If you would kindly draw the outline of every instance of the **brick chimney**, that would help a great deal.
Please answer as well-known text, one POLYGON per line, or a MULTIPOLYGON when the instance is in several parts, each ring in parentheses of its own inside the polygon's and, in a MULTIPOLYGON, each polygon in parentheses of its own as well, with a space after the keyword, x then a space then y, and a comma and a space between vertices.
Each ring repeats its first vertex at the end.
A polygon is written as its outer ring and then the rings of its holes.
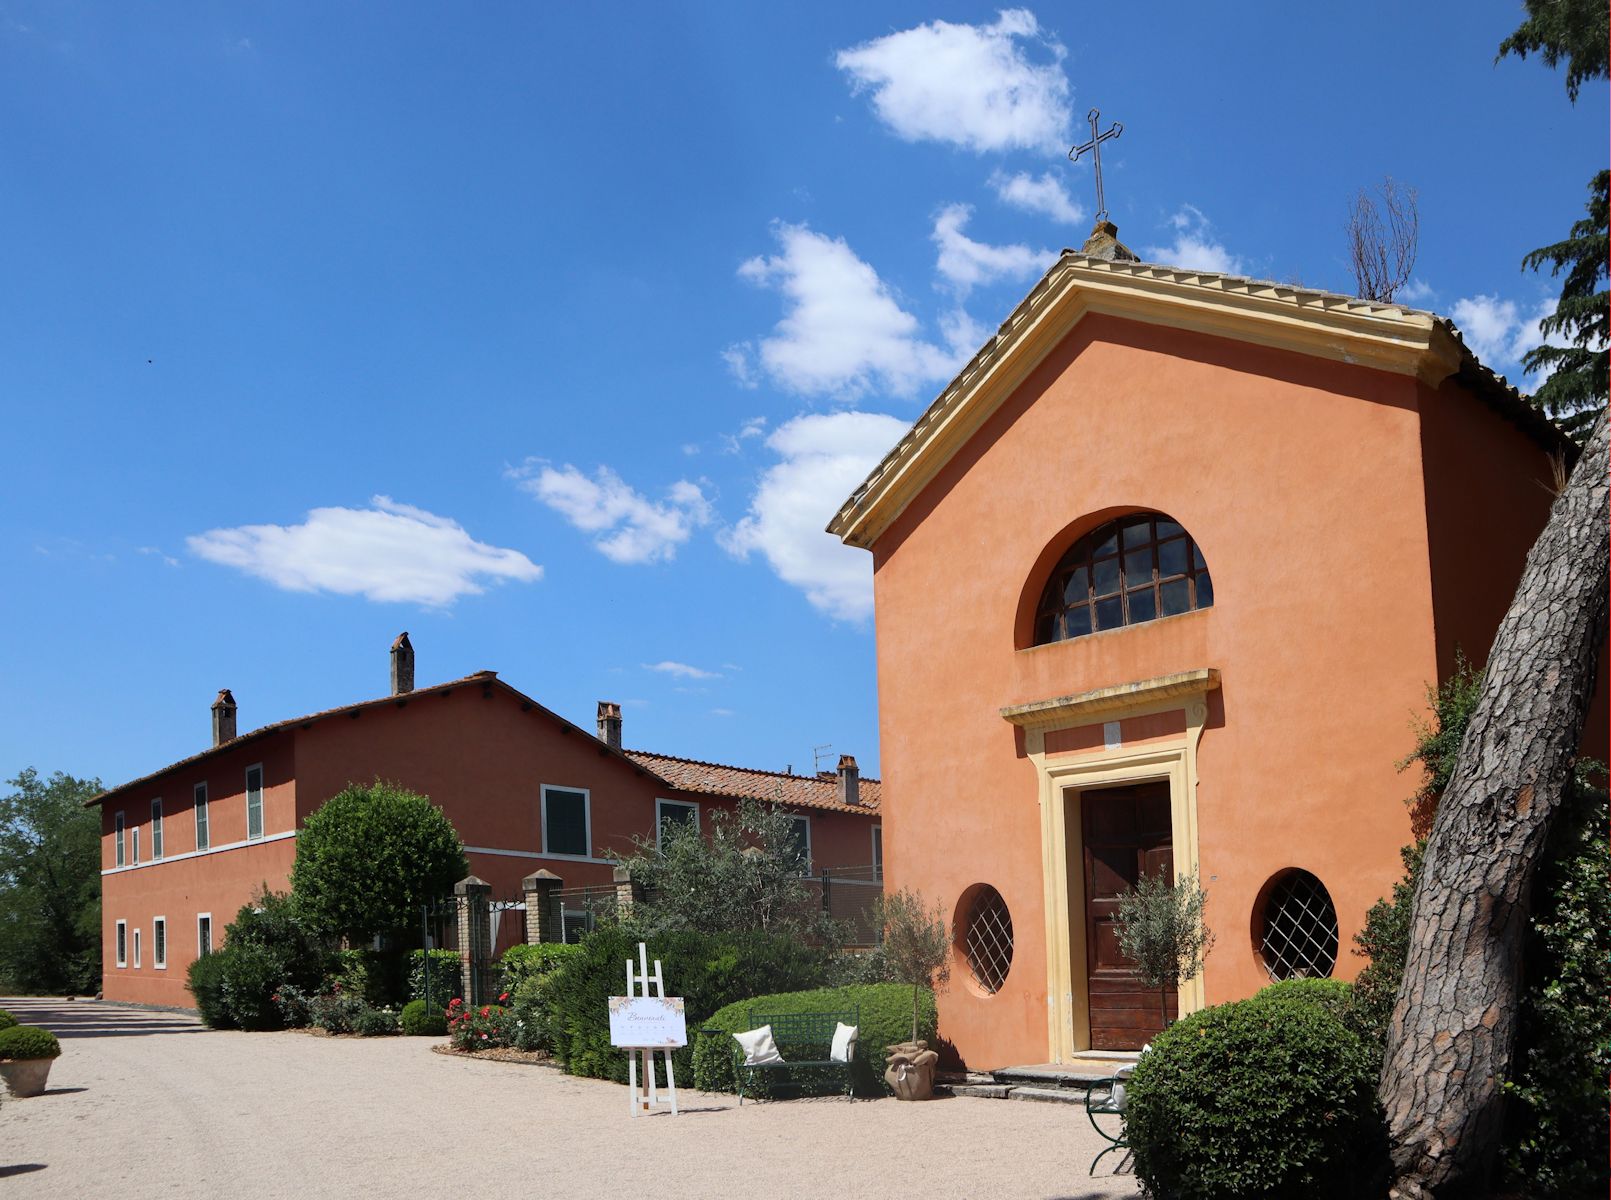
POLYGON ((853 755, 845 754, 840 756, 837 772, 839 783, 838 791, 840 802, 849 805, 860 805, 859 780, 859 771, 856 760, 853 755))
POLYGON ((597 737, 611 747, 618 750, 622 749, 622 715, 619 703, 600 700, 597 705, 597 737))
POLYGON ((228 688, 220 690, 212 707, 212 721, 213 745, 218 746, 237 737, 237 705, 231 692, 228 688))
POLYGON ((409 640, 408 632, 403 631, 391 645, 390 660, 391 694, 395 696, 408 694, 414 690, 415 660, 414 651, 409 640))

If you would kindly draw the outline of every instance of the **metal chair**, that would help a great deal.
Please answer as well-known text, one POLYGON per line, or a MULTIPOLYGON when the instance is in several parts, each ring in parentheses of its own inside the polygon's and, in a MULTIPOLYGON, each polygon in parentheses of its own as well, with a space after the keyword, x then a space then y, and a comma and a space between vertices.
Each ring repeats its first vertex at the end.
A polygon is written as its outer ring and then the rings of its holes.
POLYGON ((1135 1068, 1132 1064, 1120 1068, 1106 1082, 1106 1091, 1098 1100, 1093 1094, 1104 1085, 1100 1082, 1088 1085, 1085 1098, 1085 1110, 1092 1127, 1101 1138, 1109 1143, 1092 1161, 1088 1174, 1094 1176, 1096 1165, 1109 1153, 1129 1150, 1123 1119, 1126 1082, 1135 1068), (1118 1117, 1117 1131, 1111 1131, 1101 1123, 1100 1117, 1118 1117))

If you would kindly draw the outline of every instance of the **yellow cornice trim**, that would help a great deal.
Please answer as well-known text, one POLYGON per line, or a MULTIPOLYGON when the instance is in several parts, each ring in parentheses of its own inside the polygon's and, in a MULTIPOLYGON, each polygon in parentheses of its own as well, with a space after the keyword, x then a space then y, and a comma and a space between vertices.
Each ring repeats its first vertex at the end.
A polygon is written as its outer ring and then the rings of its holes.
POLYGON ((999 713, 1008 722, 1027 729, 1047 729, 1066 726, 1096 717, 1118 712, 1125 712, 1171 700, 1199 697, 1220 687, 1220 672, 1214 668, 1199 669, 1001 708, 999 713))
POLYGON ((1066 253, 834 516, 827 529, 848 544, 869 548, 954 454, 1086 315, 1093 312, 1216 336, 1411 376, 1433 386, 1457 371, 1468 351, 1433 313, 1300 288, 1140 263, 1109 262, 1066 253))

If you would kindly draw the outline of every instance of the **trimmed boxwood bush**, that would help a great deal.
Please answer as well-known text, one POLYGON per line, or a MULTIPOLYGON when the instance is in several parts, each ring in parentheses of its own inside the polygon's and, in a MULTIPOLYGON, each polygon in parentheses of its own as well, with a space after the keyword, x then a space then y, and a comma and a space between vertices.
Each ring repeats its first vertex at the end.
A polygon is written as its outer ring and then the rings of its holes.
POLYGON ((354 1022, 354 1031, 362 1037, 386 1036, 396 1034, 398 1030, 398 1015, 388 1008, 365 1008, 358 1015, 354 1022))
POLYGON ((7 1010, 0 1009, 0 1031, 16 1026, 18 1023, 15 1017, 7 1010))
MULTIPOLYGON (((824 985, 831 968, 829 954, 798 939, 751 933, 716 935, 680 932, 646 937, 650 959, 660 959, 667 993, 684 998, 688 1029, 695 1030, 713 1013, 734 1001, 771 992, 803 990, 824 985)), ((607 998, 625 993, 625 962, 636 961, 640 935, 625 926, 605 926, 591 933, 551 976, 544 997, 543 1019, 555 1053, 569 1073, 626 1082, 627 1054, 610 1046, 607 998)), ((675 1069, 686 1079, 692 1078, 692 1046, 674 1052, 675 1069)))
POLYGON ((1267 986, 1253 996, 1251 1001, 1263 1003, 1295 1002, 1320 1008, 1361 1038, 1380 1064, 1380 1048, 1369 1015, 1363 1011, 1353 985, 1348 982, 1327 978, 1285 980, 1267 986))
MULTIPOLYGON (((912 986, 885 983, 762 995, 729 1004, 701 1023, 705 1027, 723 1030, 724 1034, 696 1036, 693 1060, 694 1086, 704 1091, 736 1091, 732 1034, 750 1028, 750 1011, 822 1013, 859 1009, 857 1053, 851 1069, 856 1092, 865 1095, 888 1091, 883 1081, 884 1047, 908 1040, 912 1029, 912 986)), ((919 1038, 935 1045, 936 1013, 933 992, 925 988, 919 994, 919 1038)), ((827 1058, 827 1044, 812 1053, 811 1057, 827 1058)), ((824 1085, 837 1090, 837 1080, 830 1080, 824 1085)))
POLYGON ((402 1010, 400 1020, 401 1033, 411 1036, 444 1036, 446 1032, 446 1020, 443 1009, 432 1006, 422 999, 417 999, 409 1002, 402 1010))
POLYGON ((54 1058, 60 1055, 61 1051, 59 1042, 55 1035, 46 1029, 24 1025, 15 1025, 0 1032, 0 1060, 15 1061, 54 1058))
POLYGON ((1235 1200, 1242 1197, 1276 1200, 1317 1197, 1357 1198, 1381 1195, 1385 1178, 1385 1130, 1375 1095, 1376 1063, 1365 1043, 1314 1000, 1323 990, 1310 988, 1218 1006, 1190 1015, 1161 1032, 1135 1068, 1124 1118, 1138 1177, 1152 1194, 1186 1200, 1235 1200))

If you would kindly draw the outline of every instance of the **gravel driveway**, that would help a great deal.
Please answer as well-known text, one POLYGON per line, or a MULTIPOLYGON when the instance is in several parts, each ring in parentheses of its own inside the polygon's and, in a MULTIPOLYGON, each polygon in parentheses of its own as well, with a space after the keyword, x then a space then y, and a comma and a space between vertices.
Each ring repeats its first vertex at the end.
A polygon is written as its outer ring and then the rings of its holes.
POLYGON ((430 1053, 431 1038, 331 1039, 296 1033, 209 1032, 190 1017, 98 1003, 0 999, 22 1022, 52 1028, 64 1044, 44 1096, 0 1103, 0 1192, 9 1200, 37 1197, 196 1198, 418 1197, 543 1195, 573 1198, 884 1197, 1092 1200, 1140 1194, 1132 1176, 1112 1177, 1110 1155, 1093 1181, 1085 1171, 1100 1146, 1079 1106, 953 1098, 924 1104, 827 1098, 735 1106, 734 1097, 680 1091, 681 1116, 630 1117, 625 1087, 566 1076, 552 1068, 457 1059, 430 1053))

